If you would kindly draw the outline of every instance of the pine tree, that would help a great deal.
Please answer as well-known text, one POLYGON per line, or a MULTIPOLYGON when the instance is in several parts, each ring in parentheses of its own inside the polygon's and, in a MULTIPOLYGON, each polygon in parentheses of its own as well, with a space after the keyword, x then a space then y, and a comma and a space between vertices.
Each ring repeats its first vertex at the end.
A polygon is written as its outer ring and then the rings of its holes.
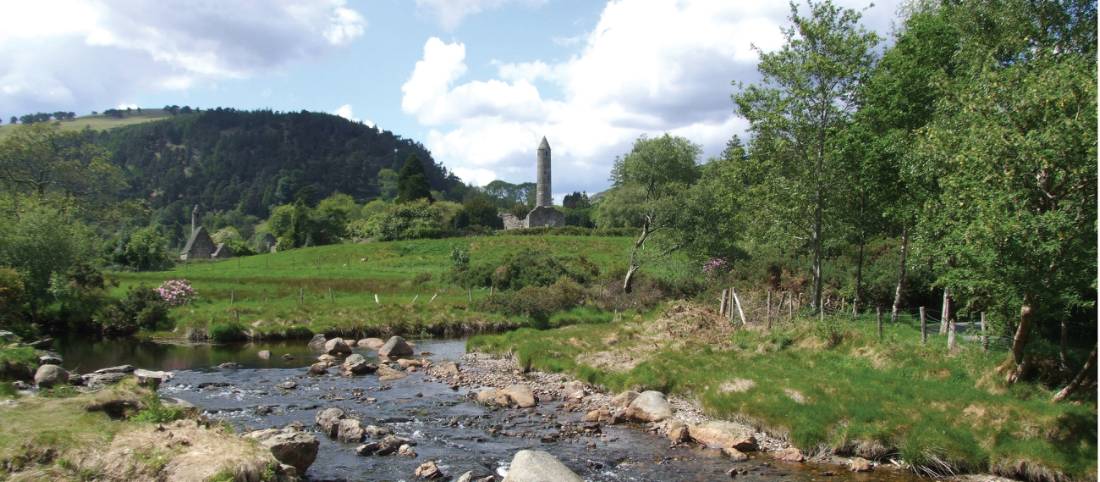
POLYGON ((398 177, 398 202, 408 202, 420 199, 427 199, 431 201, 430 185, 429 185, 423 165, 417 156, 414 154, 409 156, 400 171, 398 177))

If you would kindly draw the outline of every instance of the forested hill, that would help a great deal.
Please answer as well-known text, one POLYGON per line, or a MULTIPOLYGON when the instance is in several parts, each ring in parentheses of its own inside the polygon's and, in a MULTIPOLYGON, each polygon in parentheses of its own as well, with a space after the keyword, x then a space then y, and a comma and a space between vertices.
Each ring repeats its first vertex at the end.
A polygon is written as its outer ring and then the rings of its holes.
POLYGON ((162 120, 112 129, 98 134, 99 141, 113 153, 113 159, 126 172, 129 196, 146 200, 161 221, 170 224, 186 221, 193 205, 198 203, 205 212, 230 211, 265 217, 271 207, 301 198, 311 203, 340 191, 362 201, 379 195, 378 173, 383 169, 399 170, 407 157, 414 154, 423 162, 431 189, 453 195, 462 188, 461 182, 433 160, 429 152, 418 142, 330 114, 309 112, 287 113, 225 109, 211 109, 195 113, 181 114, 162 120))

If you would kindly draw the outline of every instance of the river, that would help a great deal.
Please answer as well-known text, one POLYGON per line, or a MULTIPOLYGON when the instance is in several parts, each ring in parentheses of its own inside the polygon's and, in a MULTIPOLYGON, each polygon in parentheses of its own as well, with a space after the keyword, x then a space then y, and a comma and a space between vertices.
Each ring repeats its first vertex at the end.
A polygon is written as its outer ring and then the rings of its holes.
MULTIPOLYGON (((436 460, 446 474, 455 477, 471 469, 475 475, 500 474, 516 451, 534 447, 551 453, 584 478, 593 481, 700 481, 729 480, 727 472, 732 466, 745 471, 736 479, 754 481, 808 481, 919 480, 910 474, 889 471, 853 475, 841 467, 783 463, 757 456, 744 463, 732 463, 717 451, 682 445, 670 448, 667 440, 631 424, 601 426, 598 433, 561 437, 560 425, 582 427, 581 414, 559 410, 558 401, 542 401, 534 410, 494 409, 469 401, 466 389, 425 380, 420 372, 403 379, 381 383, 374 374, 350 378, 333 373, 326 376, 307 376, 306 369, 316 358, 303 341, 217 345, 176 345, 128 340, 64 340, 58 346, 66 365, 82 373, 109 366, 129 364, 142 368, 174 371, 175 377, 159 389, 162 396, 179 398, 197 406, 210 418, 228 422, 239 430, 279 427, 296 421, 312 427, 317 410, 338 406, 369 424, 389 426, 399 435, 416 441, 417 458, 395 456, 357 456, 352 445, 332 441, 317 433, 321 443, 317 459, 307 472, 309 480, 410 480, 416 467, 428 459, 436 460), (292 379, 298 388, 286 391, 275 386, 292 379), (240 368, 218 369, 222 363, 238 363, 240 368), (272 352, 267 360, 257 356, 262 349, 272 352)), ((459 360, 465 352, 465 340, 416 340, 417 351, 429 352, 432 361, 459 360)), ((371 351, 360 352, 371 359, 371 351)))

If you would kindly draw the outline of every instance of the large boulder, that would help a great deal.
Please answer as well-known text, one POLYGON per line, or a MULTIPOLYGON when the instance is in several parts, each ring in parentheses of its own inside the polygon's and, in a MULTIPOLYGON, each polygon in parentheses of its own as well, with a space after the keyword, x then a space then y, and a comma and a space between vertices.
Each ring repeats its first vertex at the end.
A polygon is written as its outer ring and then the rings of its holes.
POLYGON ((257 440, 263 446, 269 449, 276 460, 283 464, 293 466, 298 474, 304 474, 310 465, 315 461, 319 447, 319 442, 317 438, 308 433, 287 428, 289 429, 269 429, 252 432, 245 435, 245 437, 257 440))
POLYGON ((345 375, 361 375, 374 372, 379 368, 375 365, 368 363, 364 356, 357 354, 352 354, 345 359, 342 365, 342 370, 345 375))
POLYGON ((727 448, 735 448, 741 452, 757 450, 757 442, 750 428, 739 424, 723 421, 709 421, 701 424, 690 426, 688 431, 691 438, 697 442, 710 447, 722 449, 727 448))
POLYGON ((611 399, 610 404, 613 408, 625 408, 629 406, 639 394, 637 392, 627 390, 615 396, 611 399))
POLYGON ((381 347, 378 350, 378 357, 391 357, 410 356, 414 353, 412 348, 401 336, 393 336, 381 347))
POLYGON ((515 454, 507 473, 504 482, 582 482, 581 478, 558 460, 547 452, 535 450, 521 450, 515 454))
POLYGON ((319 352, 324 351, 326 342, 326 337, 322 334, 317 334, 309 341, 308 346, 311 350, 319 352))
POLYGON ((664 394, 657 391, 646 391, 639 394, 628 406, 626 412, 627 417, 636 420, 646 422, 658 422, 666 419, 672 416, 672 409, 664 394))
POLYGON ((68 372, 58 365, 52 364, 40 365, 36 371, 34 377, 35 384, 40 388, 48 388, 68 382, 68 372))
POLYGON ((379 338, 365 338, 361 339, 356 343, 359 348, 365 348, 374 351, 378 350, 385 345, 385 341, 379 338))
POLYGON ((113 372, 111 373, 94 373, 81 375, 81 378, 85 386, 91 388, 100 388, 109 385, 115 384, 130 376, 129 374, 113 372))
POLYGON ((536 406, 537 401, 530 387, 523 384, 513 384, 500 391, 510 399, 512 404, 520 408, 528 408, 536 406))
POLYGON ((351 349, 342 338, 334 338, 325 342, 324 349, 325 354, 333 356, 345 356, 351 354, 351 349))
POLYGON ((335 438, 338 432, 338 425, 340 421, 345 418, 346 414, 341 408, 331 407, 318 412, 315 418, 315 422, 328 437, 335 438))

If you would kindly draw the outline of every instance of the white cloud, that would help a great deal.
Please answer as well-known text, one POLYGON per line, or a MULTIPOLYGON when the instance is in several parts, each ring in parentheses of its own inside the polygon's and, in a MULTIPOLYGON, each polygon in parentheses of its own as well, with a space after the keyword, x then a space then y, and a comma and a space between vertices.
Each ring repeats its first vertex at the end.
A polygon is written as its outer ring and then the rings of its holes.
MULTIPOLYGON (((626 152, 639 135, 657 135, 664 132, 682 135, 702 145, 706 156, 718 154, 733 134, 743 132, 747 123, 733 114, 731 81, 756 81, 757 48, 767 51, 782 46, 781 28, 790 10, 779 2, 717 2, 701 0, 622 0, 609 2, 594 29, 582 38, 578 52, 566 61, 550 63, 540 60, 510 63, 495 62, 497 79, 466 80, 466 44, 431 38, 425 43, 424 55, 403 87, 402 109, 430 128, 426 143, 436 157, 463 178, 483 185, 490 176, 516 182, 533 181, 535 148, 543 134, 550 140, 554 162, 553 180, 555 191, 587 190, 591 192, 605 189, 613 158, 626 152), (553 84, 561 91, 560 98, 545 98, 535 85, 539 81, 553 84)), ((897 3, 888 1, 865 12, 865 26, 885 33, 897 3)), ((865 1, 844 0, 840 3, 861 9, 867 6, 865 1)))
POLYGON ((360 119, 355 116, 351 104, 343 104, 330 113, 354 122, 361 123, 370 127, 375 127, 375 123, 369 119, 360 119))
POLYGON ((545 0, 415 0, 418 8, 431 14, 437 19, 441 27, 448 31, 454 30, 462 21, 465 17, 486 11, 496 9, 510 3, 524 4, 528 6, 539 6, 547 2, 545 0))
POLYGON ((279 0, 271 2, 226 2, 206 3, 178 0, 147 2, 136 0, 46 0, 33 2, 8 2, 0 19, 0 85, 0 109, 14 113, 61 108, 86 109, 115 104, 141 89, 185 89, 201 82, 250 77, 258 73, 278 69, 294 61, 312 58, 361 36, 367 24, 361 15, 347 6, 344 0, 279 0))

